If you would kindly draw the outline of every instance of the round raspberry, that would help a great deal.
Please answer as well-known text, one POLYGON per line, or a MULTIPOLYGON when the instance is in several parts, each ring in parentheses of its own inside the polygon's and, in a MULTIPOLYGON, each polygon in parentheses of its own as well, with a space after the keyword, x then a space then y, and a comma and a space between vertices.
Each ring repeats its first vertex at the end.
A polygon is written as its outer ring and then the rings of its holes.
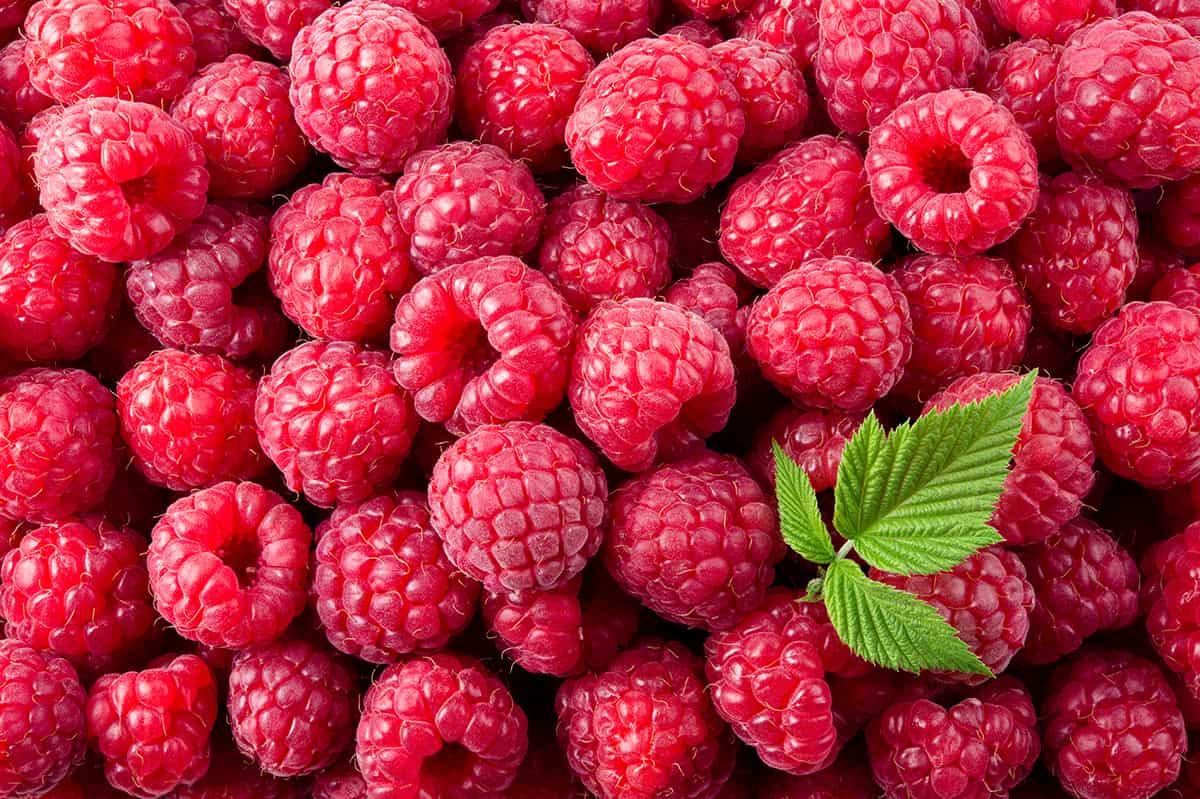
POLYGON ((514 663, 529 672, 564 677, 580 671, 583 666, 584 635, 581 603, 578 596, 581 580, 576 578, 552 591, 535 592, 527 601, 519 602, 512 601, 502 594, 484 593, 481 610, 483 619, 488 628, 497 638, 503 653, 512 659, 514 663))
POLYGON ((386 669, 367 692, 357 733, 356 759, 366 783, 368 799, 392 799, 399 796, 481 799, 501 795, 513 781, 528 747, 527 718, 500 680, 476 660, 446 651, 401 662, 386 669))
POLYGON ((217 687, 213 674, 203 660, 194 655, 181 655, 158 667, 103 676, 92 685, 87 701, 87 735, 105 760, 105 774, 109 783, 119 790, 144 798, 161 796, 180 786, 197 782, 209 768, 210 756, 209 738, 217 716, 217 687))
POLYGON ((257 765, 240 757, 236 751, 218 751, 212 759, 212 764, 203 778, 189 786, 181 786, 169 795, 169 799, 307 799, 308 795, 303 782, 282 780, 263 773, 257 765))
POLYGON ((25 39, 15 39, 0 50, 0 122, 14 132, 20 133, 37 113, 53 105, 54 101, 33 87, 30 81, 28 69, 24 60, 25 39))
POLYGON ((819 43, 818 12, 821 0, 758 0, 751 5, 746 13, 734 21, 734 29, 739 37, 762 41, 792 56, 797 65, 805 70, 810 70, 815 62, 819 43))
POLYGON ((179 499, 170 506, 154 528, 147 561, 151 587, 159 613, 184 637, 209 646, 237 649, 275 639, 304 608, 311 532, 297 511, 276 494, 253 483, 224 482, 179 499))
POLYGON ((317 775, 312 782, 311 799, 366 799, 366 784, 352 760, 345 760, 317 775))
POLYGON ((1200 177, 1189 177, 1179 181, 1168 183, 1161 187, 1153 219, 1155 229, 1163 235, 1172 248, 1189 258, 1200 256, 1200 194, 1200 177))
POLYGON ((437 461, 428 488, 432 525, 444 541, 446 554, 454 565, 494 593, 503 593, 520 602, 533 591, 554 590, 581 572, 600 546, 606 512, 607 483, 598 462, 585 446, 546 425, 514 422, 504 425, 482 425, 454 443, 437 461))
POLYGON ((1100 325, 1080 361, 1072 394, 1089 419, 1098 453, 1106 467, 1116 474, 1157 490, 1189 482, 1200 476, 1200 415, 1195 398, 1200 394, 1200 314, 1166 302, 1128 303, 1116 317, 1100 325))
POLYGON ((289 71, 292 82, 290 95, 298 124, 316 149, 328 154, 338 164, 361 175, 399 173, 411 154, 445 139, 452 112, 453 77, 449 61, 432 34, 413 14, 382 0, 357 0, 345 6, 329 10, 300 32, 294 43, 289 71))
POLYGON ((1038 39, 1030 39, 1014 42, 987 55, 974 79, 975 87, 1009 110, 1018 124, 1030 137, 1042 169, 1057 164, 1061 159, 1055 129, 1056 104, 1054 98, 1054 83, 1063 46, 1038 39))
POLYGON ((1187 688, 1195 697, 1200 698, 1200 615, 1196 611, 1200 597, 1200 581, 1197 577, 1197 564, 1200 560, 1200 525, 1191 524, 1184 531, 1154 545, 1144 555, 1142 567, 1144 578, 1142 604, 1147 612, 1147 629, 1154 647, 1168 667, 1180 675, 1187 688))
POLYGON ((595 308, 580 329, 568 394, 578 427, 616 466, 629 471, 643 471, 656 461, 674 458, 699 449, 704 439, 725 427, 736 396, 735 377, 727 343, 718 331, 698 317, 671 304, 644 299, 633 299, 620 302, 604 302, 595 308))
POLYGON ((778 442, 790 458, 804 469, 815 491, 820 492, 834 487, 844 448, 861 424, 866 414, 848 413, 837 410, 810 410, 789 405, 781 409, 756 431, 746 460, 755 475, 766 485, 775 486, 775 466, 773 445, 778 442))
POLYGON ((650 202, 689 202, 729 175, 746 124, 738 90, 706 48, 677 36, 637 40, 603 61, 590 73, 566 127, 565 138, 574 166, 591 184, 619 199, 635 199, 650 202))
POLYGON ((271 242, 268 261, 271 289, 281 302, 285 314, 309 334, 318 338, 371 342, 384 338, 396 300, 408 287, 410 266, 392 187, 380 178, 359 178, 345 173, 332 173, 321 182, 300 188, 275 213, 271 221, 271 242))
POLYGON ((1168 302, 1195 310, 1200 310, 1200 264, 1189 267, 1183 267, 1169 270, 1154 284, 1149 297, 1156 301, 1168 302))
POLYGON ((934 254, 967 255, 984 251, 1012 236, 1036 205, 1038 198, 1037 157, 1029 137, 1008 110, 984 94, 955 90, 924 95, 901 105, 871 132, 865 164, 873 199, 879 214, 890 222, 919 249, 934 254))
POLYGON ((862 765, 866 760, 865 753, 855 748, 847 748, 838 758, 834 764, 818 772, 807 775, 794 775, 781 772, 773 772, 758 782, 757 799, 878 799, 879 790, 868 769, 862 765))
POLYGON ((1056 671, 1050 693, 1042 705, 1045 763, 1070 794, 1081 799, 1147 799, 1171 784, 1178 775, 1187 740, 1182 718, 1170 688, 1157 666, 1142 658, 1123 652, 1088 652, 1056 671))
POLYGON ((296 177, 308 163, 311 153, 309 145, 294 118, 288 92, 290 84, 286 72, 280 67, 252 59, 249 55, 233 54, 224 60, 205 67, 187 86, 171 109, 172 117, 192 135, 203 148, 210 177, 209 193, 214 197, 265 200, 296 177))
POLYGON ((785 144, 800 137, 808 112, 808 98, 804 77, 798 64, 785 52, 764 43, 744 38, 734 38, 722 42, 711 48, 710 52, 739 93, 746 122, 745 132, 740 141, 737 155, 739 160, 751 163, 759 161, 773 153, 785 144))
POLYGON ((668 287, 664 295, 666 301, 692 312, 706 321, 726 339, 736 366, 741 367, 737 360, 744 352, 745 325, 749 314, 749 306, 742 303, 751 295, 734 271, 720 262, 712 262, 699 265, 686 277, 675 282, 668 287))
POLYGON ((279 3, 272 0, 223 0, 224 7, 234 20, 237 28, 252 42, 265 48, 279 61, 286 62, 291 56, 293 42, 301 30, 315 21, 318 16, 331 7, 331 0, 291 0, 286 3, 279 3))
POLYGON ((1006 0, 987 0, 998 23, 1005 29, 1016 32, 1023 40, 1047 40, 1054 43, 1064 43, 1074 31, 1093 21, 1117 16, 1119 3, 1113 0, 1006 0))
POLYGON ((412 651, 438 651, 466 627, 474 615, 480 586, 452 567, 430 522, 425 495, 408 491, 382 494, 357 504, 342 504, 315 530, 318 540, 313 567, 312 591, 315 607, 330 642, 340 651, 372 663, 387 664, 412 651))
POLYGON ((38 142, 33 163, 40 194, 51 228, 78 250, 111 262, 142 259, 163 249, 175 235, 203 211, 209 181, 202 150, 187 131, 157 107, 109 98, 98 98, 77 103, 50 120, 50 126, 38 142))
POLYGON ((588 49, 600 55, 606 55, 636 40, 650 35, 661 14, 661 0, 520 0, 524 17, 532 22, 556 26, 566 30, 588 49))
MULTIPOLYGON (((1161 279, 1170 272, 1184 268, 1187 264, 1184 256, 1178 248, 1154 236, 1149 235, 1151 231, 1144 231, 1138 242, 1138 267, 1133 281, 1126 292, 1126 302, 1151 300, 1152 290, 1161 279)), ((1161 296, 1154 296, 1156 300, 1168 298, 1161 296)))
POLYGON ((93 509, 102 502, 117 470, 117 419, 111 393, 87 372, 75 369, 47 369, 35 368, 0 378, 0 486, 0 514, 16 519, 58 521, 93 509))
POLYGON ((828 136, 816 136, 790 146, 736 182, 730 192, 720 219, 720 250, 726 259, 756 285, 770 288, 786 274, 810 260, 845 255, 867 261, 879 261, 890 247, 890 228, 878 215, 870 198, 862 157, 853 143, 828 136))
POLYGON ((463 31, 500 5, 500 0, 391 0, 392 4, 409 11, 425 26, 439 38, 446 38, 463 31))
POLYGON ((196 55, 196 68, 200 69, 234 54, 254 55, 261 52, 240 29, 232 16, 220 0, 172 0, 174 4, 187 23, 193 34, 193 45, 196 55))

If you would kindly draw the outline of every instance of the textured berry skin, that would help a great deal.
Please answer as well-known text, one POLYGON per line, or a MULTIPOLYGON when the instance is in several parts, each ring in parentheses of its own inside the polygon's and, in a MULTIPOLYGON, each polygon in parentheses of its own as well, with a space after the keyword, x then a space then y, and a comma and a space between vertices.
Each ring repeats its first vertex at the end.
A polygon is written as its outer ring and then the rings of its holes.
POLYGON ((559 290, 572 308, 584 315, 603 300, 656 296, 670 281, 674 237, 668 223, 651 208, 637 202, 618 200, 588 184, 581 184, 568 190, 551 201, 548 207, 538 259, 539 268, 559 290))
POLYGON ((1200 475, 1200 419, 1194 399, 1200 391, 1200 315, 1189 309, 1161 302, 1126 304, 1115 318, 1100 325, 1080 360, 1072 396, 1086 413, 1100 459, 1115 474, 1154 489, 1164 489, 1191 481, 1200 475))
POLYGON ((618 656, 606 670, 562 683, 557 695, 558 737, 571 768, 587 789, 601 799, 664 799, 668 797, 714 799, 730 776, 736 755, 735 745, 706 694, 701 660, 679 645, 648 641, 618 656))
POLYGON ((217 687, 213 674, 202 659, 194 655, 181 655, 158 667, 103 676, 93 684, 87 699, 87 735, 105 759, 105 775, 112 786, 133 796, 150 799, 197 781, 209 769, 210 755, 209 739, 217 716, 217 687))
POLYGON ((344 761, 320 773, 313 779, 311 799, 366 799, 366 783, 351 760, 344 761))
POLYGON ((1181 179, 1200 166, 1200 113, 1200 85, 1195 76, 1200 67, 1200 43, 1182 27, 1144 12, 1132 12, 1091 25, 1071 38, 1061 56, 1055 86, 1057 136, 1063 155, 1072 166, 1089 169, 1110 182, 1134 188, 1150 188, 1162 182, 1181 179))
POLYGON ((116 97, 158 105, 176 98, 197 66, 192 31, 178 9, 168 0, 41 0, 33 4, 23 25, 27 41, 25 57, 33 87, 65 105, 91 97, 116 97))
POLYGON ((607 486, 604 474, 591 452, 580 443, 545 425, 514 422, 504 425, 483 425, 457 441, 438 458, 428 488, 432 524, 445 544, 446 554, 453 564, 493 593, 503 593, 518 601, 527 598, 530 591, 554 590, 579 574, 600 546, 606 512, 607 486))
POLYGON ((1166 272, 1158 281, 1154 283, 1150 293, 1150 300, 1168 302, 1200 311, 1200 266, 1194 265, 1190 267, 1177 268, 1166 272))
POLYGON ((511 785, 528 747, 527 718, 504 685, 477 660, 446 651, 396 664, 384 671, 367 692, 357 733, 356 759, 367 786, 367 799, 450 797, 457 799, 481 799, 497 796, 511 785), (453 757, 439 757, 440 752, 453 752, 453 757))
POLYGON ((117 470, 117 419, 111 394, 91 375, 81 370, 34 368, 0 379, 0 489, 0 513, 11 518, 38 521, 57 521, 91 510, 102 502, 117 470))
POLYGON ((599 64, 589 75, 564 133, 574 166, 594 186, 619 199, 634 199, 650 202, 689 202, 729 175, 746 124, 738 90, 706 48, 675 35, 635 41, 599 64))
POLYGON ((494 28, 469 48, 457 68, 455 88, 458 107, 457 121, 466 134, 485 143, 498 146, 515 158, 526 160, 534 171, 543 172, 558 169, 565 160, 565 127, 588 74, 595 65, 591 55, 572 34, 555 25, 535 24, 504 25, 494 28))
POLYGON ((157 611, 184 637, 209 646, 237 649, 276 638, 304 607, 311 532, 296 509, 285 503, 282 498, 254 483, 225 482, 174 501, 154 527, 147 562, 157 611))
POLYGON ((1191 524, 1184 531, 1154 545, 1145 554, 1142 565, 1144 577, 1142 603, 1147 615, 1147 631, 1156 650, 1170 669, 1178 674, 1193 697, 1200 698, 1200 618, 1196 611, 1200 582, 1196 577, 1196 564, 1200 559, 1200 525, 1191 524))
POLYGON ((1165 236, 1172 249, 1177 250, 1189 258, 1200 256, 1200 213, 1196 210, 1200 202, 1200 178, 1190 177, 1163 185, 1154 212, 1154 222, 1155 230, 1165 236))
MULTIPOLYGON (((1141 236, 1138 246, 1138 268, 1133 281, 1126 292, 1126 301, 1148 301, 1156 284, 1170 272, 1183 269, 1188 263, 1180 250, 1170 243, 1149 235, 1148 231, 1141 236)), ((1168 299, 1161 296, 1154 296, 1153 299, 1168 299)))
POLYGON ((398 0, 393 4, 409 11, 424 25, 440 39, 452 36, 465 30, 496 8, 500 4, 500 0, 398 0))
POLYGON ((745 132, 740 141, 737 156, 740 161, 753 163, 761 160, 792 140, 799 138, 808 114, 808 97, 804 77, 799 66, 789 54, 764 43, 745 38, 732 38, 716 45, 709 50, 740 95, 746 123, 745 132))
POLYGON ((153 483, 178 491, 205 487, 226 480, 252 479, 268 465, 258 445, 254 417, 255 376, 247 369, 235 365, 218 355, 191 354, 176 350, 159 350, 133 368, 117 385, 117 403, 122 435, 139 470, 153 483))
POLYGON ((890 229, 877 213, 870 197, 862 156, 856 146, 848 141, 825 135, 808 138, 786 148, 735 183, 722 212, 720 223, 720 248, 723 256, 757 286, 770 288, 786 274, 810 260, 844 255, 872 262, 881 259, 890 246, 890 229))
POLYGON ((162 110, 146 104, 99 97, 72 105, 55 118, 37 143, 33 164, 42 204, 53 231, 67 240, 75 250, 112 262, 142 259, 163 249, 175 235, 203 211, 209 179, 200 145, 162 110))
POLYGON ((1050 693, 1040 708, 1043 721, 1045 763, 1070 794, 1078 799, 1148 799, 1172 783, 1180 772, 1181 757, 1187 748, 1187 735, 1173 695, 1159 668, 1148 660, 1123 652, 1092 652, 1081 655, 1055 673, 1050 693))
POLYGON ((595 308, 580 329, 568 394, 578 427, 617 466, 628 471, 641 471, 657 461, 677 457, 700 448, 703 440, 724 427, 735 400, 735 375, 727 344, 719 332, 698 317, 675 306, 646 299, 633 299, 620 302, 605 302, 595 308))
POLYGON ((13 132, 19 134, 36 114, 54 104, 53 99, 46 96, 32 86, 24 59, 25 39, 15 39, 0 49, 0 121, 13 132))
POLYGON ((1054 83, 1063 46, 1035 38, 1013 42, 988 54, 975 77, 975 87, 1010 111, 1020 127, 1029 135, 1037 154, 1039 165, 1043 168, 1057 164, 1061 160, 1055 129, 1055 116, 1054 83))
POLYGON ((172 0, 192 31, 193 39, 192 45, 196 55, 196 68, 200 69, 213 63, 221 61, 233 54, 253 55, 261 52, 240 29, 220 0, 172 0))
POLYGON ((209 191, 212 197, 265 200, 299 174, 308 163, 311 153, 309 145, 294 118, 288 94, 290 85, 286 71, 271 64, 253 60, 250 55, 234 54, 223 60, 205 67, 188 85, 171 109, 172 117, 190 133, 203 148, 210 177, 209 191))
POLYGON ((793 775, 782 772, 774 772, 757 781, 757 799, 878 799, 879 790, 868 769, 863 766, 865 759, 864 753, 855 748, 848 748, 842 753, 834 764, 818 772, 808 775, 793 775))
POLYGON ((243 759, 235 752, 218 750, 213 757, 210 768, 203 778, 189 786, 181 786, 169 795, 169 799, 307 799, 304 782, 299 781, 285 781, 263 773, 257 764, 243 759))
POLYGON ((505 595, 485 592, 481 605, 482 617, 489 630, 494 633, 503 652, 522 668, 532 673, 568 676, 580 670, 583 664, 584 635, 581 604, 579 600, 580 578, 576 578, 552 591, 537 591, 525 602, 512 602, 505 595))
POLYGON ((742 302, 750 293, 735 271, 719 262, 710 262, 696 266, 687 277, 679 280, 669 286, 664 295, 665 300, 699 316, 715 328, 726 339, 736 366, 741 372, 746 356, 744 348, 745 328, 750 308, 742 302))
POLYGON ((933 254, 967 255, 984 251, 1012 236, 1035 207, 1038 197, 1037 157, 1029 137, 1006 108, 985 95, 973 92, 950 90, 921 96, 900 106, 871 132, 865 163, 872 197, 879 214, 923 251, 933 254))
POLYGON ((749 7, 746 13, 734 21, 734 28, 738 36, 764 42, 790 55, 802 69, 810 71, 815 62, 819 43, 818 12, 821 0, 758 0, 749 7))
POLYGON ((675 622, 711 630, 727 629, 760 603, 785 552, 769 497, 741 462, 733 457, 704 452, 642 473, 625 483, 612 497, 612 520, 603 544, 604 564, 621 588, 661 616, 675 622))
POLYGON ((275 3, 268 0, 224 0, 224 8, 234 19, 238 29, 252 42, 266 48, 278 61, 287 62, 291 55, 293 42, 301 29, 311 24, 323 12, 331 7, 331 0, 298 0, 284 4, 275 3))
POLYGON ((788 273, 754 304, 747 325, 747 348, 766 378, 798 403, 811 407, 834 408, 854 412, 865 410, 896 385, 911 354, 913 334, 908 304, 894 277, 882 273, 871 264, 848 257, 810 260, 788 273))
POLYGON ((297 122, 315 148, 330 155, 336 163, 360 175, 399 173, 410 154, 444 140, 453 110, 453 77, 449 61, 429 29, 422 25, 411 13, 381 0, 359 0, 321 15, 295 38, 289 70, 292 83, 290 94, 297 122))
MULTIPOLYGON (((721 30, 708 22, 701 19, 689 19, 672 27, 663 33, 670 35, 676 35, 710 48, 722 42, 725 37, 721 30)), ((681 2, 693 2, 693 0, 681 0, 681 2)), ((707 0, 700 0, 701 4, 707 0)))
POLYGON ((321 507, 331 507, 337 503, 361 501, 391 484, 399 475, 420 423, 408 395, 396 384, 386 354, 349 342, 305 342, 281 356, 258 385, 253 418, 263 450, 283 475, 289 489, 321 507))
POLYGON ((987 0, 990 8, 999 24, 1005 29, 1016 32, 1022 39, 1038 39, 1056 43, 1065 43, 1072 33, 1085 25, 1098 19, 1115 17, 1118 12, 1118 3, 1114 0, 1035 0, 1029 3, 1018 0, 987 0))
POLYGON ((650 35, 661 12, 661 0, 522 0, 521 5, 525 18, 533 22, 557 26, 566 30, 588 49, 599 55, 606 55, 636 40, 650 35))
POLYGON ((775 413, 770 420, 757 430, 747 457, 747 462, 754 474, 767 486, 775 486, 775 467, 773 445, 778 442, 791 459, 804 469, 815 491, 820 492, 834 487, 844 448, 861 424, 864 414, 832 410, 810 410, 789 405, 775 413))
MULTIPOLYGON (((1003 536, 1007 545, 1019 546, 1044 540, 1078 515, 1095 481, 1094 470, 1095 450, 1085 416, 1063 385, 1052 379, 1038 376, 1014 451, 1013 461, 990 524, 1003 536)), ((959 379, 927 402, 925 411, 944 410, 956 403, 971 403, 1011 388, 1018 382, 1019 376, 1011 373, 985 373, 959 379)))
POLYGON ((384 493, 357 504, 342 504, 316 530, 317 540, 312 586, 315 607, 330 643, 341 651, 371 663, 387 664, 408 653, 440 650, 468 625, 474 614, 480 587, 452 566, 430 522, 425 495, 414 492, 384 493))
POLYGON ((1121 9, 1130 10, 1146 11, 1163 20, 1168 20, 1177 23, 1195 35, 1200 31, 1200 6, 1193 0, 1129 0, 1120 4, 1121 9))

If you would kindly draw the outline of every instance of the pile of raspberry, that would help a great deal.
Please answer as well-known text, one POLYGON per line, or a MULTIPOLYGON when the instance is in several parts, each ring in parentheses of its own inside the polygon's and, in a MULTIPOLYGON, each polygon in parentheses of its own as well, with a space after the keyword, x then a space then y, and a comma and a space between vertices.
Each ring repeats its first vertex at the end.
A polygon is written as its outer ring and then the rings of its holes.
POLYGON ((1200 791, 1200 45, 1200 4, 1162 0, 8 0, 0 15, 0 799, 1097 799, 1196 799, 1200 791), (816 572, 789 553, 780 532, 772 445, 778 441, 830 507, 844 447, 871 412, 888 426, 1006 390, 1033 368, 1039 372, 992 525, 1003 540, 940 575, 871 575, 932 605, 996 677, 891 673, 859 659, 804 590, 816 572))

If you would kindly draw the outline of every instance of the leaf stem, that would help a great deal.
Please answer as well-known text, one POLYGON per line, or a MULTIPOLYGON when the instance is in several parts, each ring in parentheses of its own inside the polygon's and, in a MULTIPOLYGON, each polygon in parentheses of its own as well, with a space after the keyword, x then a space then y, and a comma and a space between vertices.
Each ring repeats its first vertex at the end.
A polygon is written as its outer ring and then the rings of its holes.
POLYGON ((853 550, 853 541, 848 539, 836 553, 836 558, 838 560, 847 558, 853 550))

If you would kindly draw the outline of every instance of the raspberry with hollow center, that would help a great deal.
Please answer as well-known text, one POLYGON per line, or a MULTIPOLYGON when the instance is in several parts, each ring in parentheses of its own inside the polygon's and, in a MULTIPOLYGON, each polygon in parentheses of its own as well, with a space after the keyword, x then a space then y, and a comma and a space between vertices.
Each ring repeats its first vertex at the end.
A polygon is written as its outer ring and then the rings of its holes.
POLYGON ((661 0, 521 0, 521 7, 525 18, 532 22, 561 27, 577 38, 579 42, 598 55, 605 56, 637 39, 651 35, 662 9, 661 0))
POLYGON ((710 48, 711 53, 739 93, 746 122, 745 132, 740 140, 737 155, 739 161, 754 163, 773 153, 786 143, 799 138, 808 114, 808 96, 803 74, 793 58, 785 52, 758 41, 733 37, 710 48))
POLYGON ((837 410, 810 410, 789 405, 777 412, 755 433, 747 459, 748 466, 764 484, 773 487, 775 483, 774 443, 778 442, 789 457, 805 471, 815 491, 820 492, 834 487, 844 448, 866 417, 864 413, 849 413, 837 410))

